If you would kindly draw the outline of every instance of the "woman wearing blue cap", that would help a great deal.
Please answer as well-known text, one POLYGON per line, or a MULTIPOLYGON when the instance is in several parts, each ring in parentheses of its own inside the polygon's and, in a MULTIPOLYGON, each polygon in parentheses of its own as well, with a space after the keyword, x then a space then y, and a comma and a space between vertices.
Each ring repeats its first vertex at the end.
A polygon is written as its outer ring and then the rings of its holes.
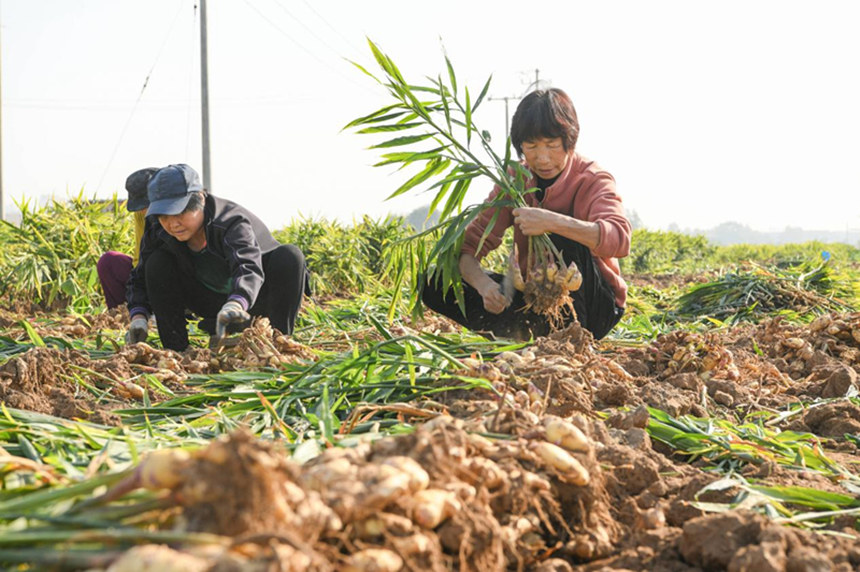
POLYGON ((164 348, 182 351, 188 346, 186 309, 203 318, 216 320, 216 339, 220 339, 228 329, 241 329, 249 324, 251 315, 267 316, 274 327, 288 335, 292 333, 307 282, 304 256, 296 246, 277 243, 263 222, 251 212, 231 201, 209 195, 203 188, 195 171, 184 163, 161 168, 151 179, 148 186, 149 206, 146 217, 157 218, 158 224, 151 224, 143 237, 139 261, 131 274, 127 296, 131 323, 127 339, 130 344, 147 339, 149 314, 156 315, 159 336, 164 348))

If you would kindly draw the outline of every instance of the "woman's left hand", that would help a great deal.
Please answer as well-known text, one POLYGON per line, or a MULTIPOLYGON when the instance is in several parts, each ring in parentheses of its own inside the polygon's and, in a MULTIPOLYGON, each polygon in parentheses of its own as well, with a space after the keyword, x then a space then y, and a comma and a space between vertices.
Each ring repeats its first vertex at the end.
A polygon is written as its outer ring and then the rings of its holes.
POLYGON ((520 207, 513 210, 514 222, 525 236, 533 236, 553 232, 558 221, 559 214, 545 209, 532 207, 520 207))

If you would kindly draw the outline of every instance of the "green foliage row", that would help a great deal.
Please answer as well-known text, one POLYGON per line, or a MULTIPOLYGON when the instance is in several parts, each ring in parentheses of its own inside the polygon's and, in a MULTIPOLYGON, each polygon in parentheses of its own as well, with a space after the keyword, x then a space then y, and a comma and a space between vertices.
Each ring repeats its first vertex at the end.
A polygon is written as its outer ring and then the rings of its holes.
POLYGON ((774 245, 764 244, 739 244, 717 247, 714 257, 714 264, 719 265, 730 264, 741 260, 773 265, 782 267, 796 265, 805 261, 820 260, 823 253, 827 253, 835 265, 840 266, 849 264, 854 265, 860 262, 860 249, 844 243, 825 243, 818 241, 807 241, 809 242, 774 245))
POLYGON ((771 245, 767 244, 740 244, 725 246, 714 245, 701 235, 693 236, 675 232, 638 229, 633 232, 630 255, 620 261, 622 272, 626 274, 677 274, 686 275, 711 270, 746 261, 782 267, 793 266, 809 261, 819 261, 825 252, 836 266, 860 264, 860 249, 844 243, 825 243, 814 241, 796 244, 771 245))
POLYGON ((0 294, 20 300, 30 300, 44 306, 68 305, 79 312, 99 305, 103 301, 97 275, 96 264, 100 256, 108 250, 131 252, 134 233, 132 219, 125 208, 125 203, 118 200, 116 196, 107 201, 85 198, 82 192, 66 201, 54 200, 44 206, 32 205, 26 200, 18 204, 21 214, 21 222, 17 226, 5 220, 0 228, 0 294))
POLYGON ((630 254, 625 258, 620 260, 622 271, 627 274, 638 273, 646 273, 650 274, 688 272, 701 269, 705 262, 713 259, 717 248, 711 245, 704 236, 691 236, 673 232, 656 232, 643 229, 633 231, 630 254))
MULTIPOLYGON (((692 285, 679 282, 659 289, 646 285, 631 285, 627 315, 615 333, 623 337, 649 337, 669 328, 692 326, 707 318, 730 322, 739 319, 757 319, 785 308, 779 301, 788 288, 801 288, 810 301, 821 295, 818 311, 846 309, 858 305, 856 271, 860 250, 844 244, 755 245, 714 246, 701 236, 639 230, 634 232, 631 255, 621 261, 624 276, 659 274, 709 276, 709 282, 692 285), (821 253, 827 252, 830 260, 825 264, 821 253)), ((21 204, 22 220, 19 226, 6 222, 0 226, 0 294, 8 299, 32 301, 46 307, 67 305, 77 312, 99 311, 105 303, 96 274, 97 259, 108 250, 132 252, 133 222, 122 201, 87 199, 81 194, 64 202, 54 201, 43 207, 21 204)), ((406 286, 419 271, 439 237, 439 231, 424 234, 420 240, 408 240, 416 231, 398 216, 375 220, 366 216, 349 224, 324 219, 300 218, 274 233, 279 242, 296 244, 307 257, 314 295, 319 299, 359 297, 390 300, 389 319, 393 319, 410 296, 406 286)), ((504 273, 512 240, 508 231, 503 245, 484 260, 486 269, 504 273)))
POLYGON ((361 221, 348 225, 326 219, 300 218, 281 230, 273 233, 279 242, 296 245, 305 255, 311 275, 311 286, 315 296, 346 296, 358 293, 368 293, 391 285, 387 268, 392 264, 393 246, 412 234, 413 230, 405 224, 402 218, 389 216, 381 220, 375 220, 365 215, 361 221))
MULTIPOLYGON (((23 217, 18 225, 5 221, 0 227, 0 295, 7 299, 28 300, 47 308, 69 306, 80 313, 103 307, 104 301, 96 270, 98 258, 108 250, 132 253, 134 234, 132 217, 116 196, 106 201, 85 197, 82 193, 65 201, 53 200, 43 207, 24 200, 19 206, 23 217)), ((377 220, 366 216, 350 225, 323 219, 301 218, 273 234, 280 241, 297 245, 306 256, 311 273, 312 287, 316 296, 345 296, 374 293, 391 286, 388 276, 392 267, 406 264, 393 246, 415 232, 398 217, 387 217, 377 220)))

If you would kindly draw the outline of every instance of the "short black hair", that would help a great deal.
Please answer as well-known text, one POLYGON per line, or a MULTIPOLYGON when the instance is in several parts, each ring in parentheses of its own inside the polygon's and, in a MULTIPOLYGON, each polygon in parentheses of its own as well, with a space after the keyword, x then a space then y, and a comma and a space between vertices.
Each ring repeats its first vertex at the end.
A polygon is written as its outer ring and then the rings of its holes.
POLYGON ((574 150, 578 139, 579 131, 579 124, 576 112, 570 97, 563 91, 557 87, 544 90, 537 90, 530 93, 520 102, 513 116, 511 127, 511 141, 519 156, 522 156, 522 143, 539 138, 561 138, 565 150, 569 152, 574 150))
POLYGON ((192 212, 202 210, 205 204, 205 192, 196 191, 191 193, 190 193, 188 202, 185 208, 182 212, 192 212))

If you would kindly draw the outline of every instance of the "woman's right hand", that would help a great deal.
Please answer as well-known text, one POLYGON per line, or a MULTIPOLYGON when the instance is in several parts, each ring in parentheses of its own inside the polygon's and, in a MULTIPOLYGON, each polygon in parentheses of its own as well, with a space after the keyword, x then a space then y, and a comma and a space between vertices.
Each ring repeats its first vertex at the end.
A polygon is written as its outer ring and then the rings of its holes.
POLYGON ((479 261, 473 255, 467 254, 462 254, 459 261, 459 267, 462 276, 466 283, 476 289, 483 299, 484 308, 488 311, 494 314, 498 314, 505 310, 509 303, 509 301, 503 293, 500 285, 483 271, 479 261))
POLYGON ((494 314, 499 314, 507 308, 509 302, 507 298, 502 292, 501 285, 488 277, 490 283, 483 287, 479 292, 482 297, 484 308, 488 311, 494 314))
POLYGON ((148 320, 144 315, 136 314, 132 319, 128 330, 126 334, 125 343, 128 345, 146 341, 148 336, 148 320))

